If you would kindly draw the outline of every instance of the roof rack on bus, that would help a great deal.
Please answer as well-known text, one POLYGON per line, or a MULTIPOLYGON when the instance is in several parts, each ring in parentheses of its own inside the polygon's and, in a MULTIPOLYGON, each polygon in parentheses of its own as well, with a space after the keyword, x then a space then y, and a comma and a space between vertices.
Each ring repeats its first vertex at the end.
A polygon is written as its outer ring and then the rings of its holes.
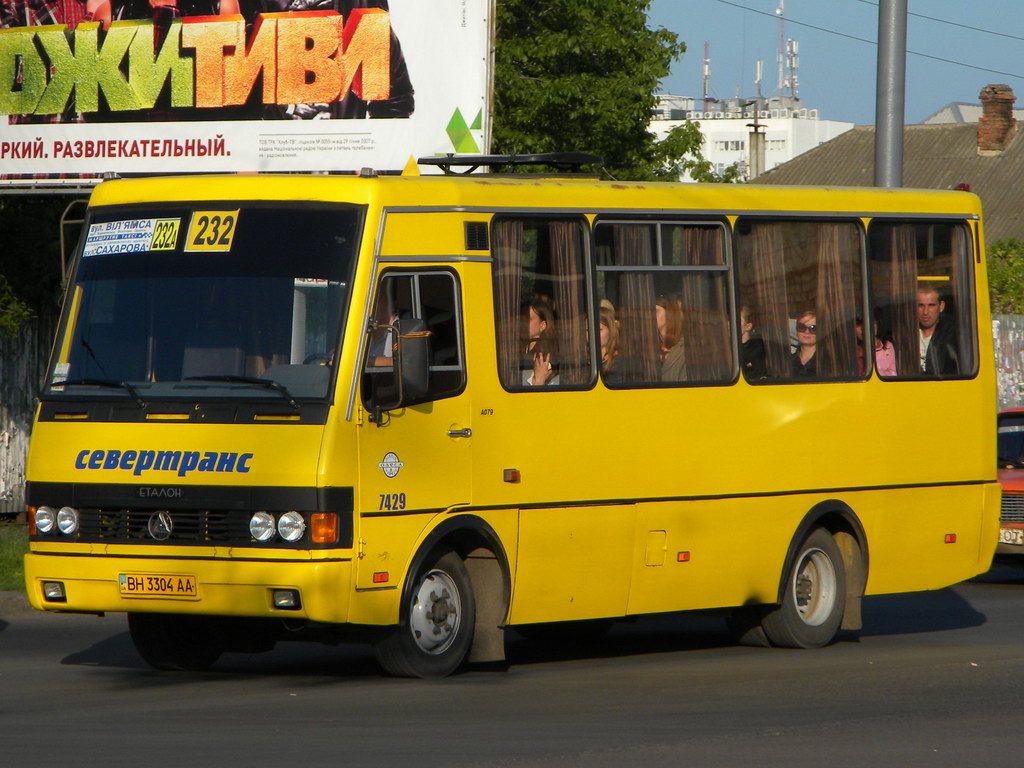
POLYGON ((447 175, 462 175, 471 173, 481 167, 485 167, 492 172, 514 172, 516 168, 523 166, 545 166, 561 172, 579 172, 583 165, 603 165, 604 161, 602 157, 592 154, 580 152, 555 152, 525 155, 459 155, 451 154, 419 158, 417 162, 423 165, 433 165, 438 167, 447 175))

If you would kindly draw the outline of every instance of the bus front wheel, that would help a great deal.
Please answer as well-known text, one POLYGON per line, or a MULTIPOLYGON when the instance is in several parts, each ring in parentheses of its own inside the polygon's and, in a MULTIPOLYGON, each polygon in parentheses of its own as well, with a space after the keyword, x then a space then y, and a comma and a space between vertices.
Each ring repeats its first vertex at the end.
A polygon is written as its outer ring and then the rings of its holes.
POLYGON ((761 621, 761 625, 771 645, 794 648, 813 648, 825 646, 833 640, 840 625, 844 611, 846 590, 844 561, 834 538, 826 529, 816 528, 802 543, 787 575, 781 604, 766 614, 761 621))
POLYGON ((453 673, 466 658, 471 644, 475 619, 475 605, 472 587, 464 562, 455 552, 449 551, 429 561, 416 575, 410 589, 404 624, 394 628, 374 646, 379 663, 392 675, 407 677, 442 677, 453 673))
POLYGON ((209 668, 222 655, 223 645, 209 618, 204 616, 128 613, 128 624, 132 641, 143 660, 156 669, 174 671, 200 671, 209 668))

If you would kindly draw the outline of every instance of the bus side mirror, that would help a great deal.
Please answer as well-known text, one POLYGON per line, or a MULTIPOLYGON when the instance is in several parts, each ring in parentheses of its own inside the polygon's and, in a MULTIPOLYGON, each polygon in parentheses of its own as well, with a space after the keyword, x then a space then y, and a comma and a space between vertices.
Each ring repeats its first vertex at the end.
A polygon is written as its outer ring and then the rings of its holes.
POLYGON ((423 319, 404 317, 397 320, 393 326, 385 326, 394 332, 396 339, 392 370, 371 380, 373 412, 370 417, 371 421, 380 425, 386 423, 382 413, 420 401, 429 391, 430 337, 431 333, 423 319))
POLYGON ((431 331, 427 327, 424 320, 417 318, 401 318, 396 323, 398 331, 398 348, 397 352, 400 405, 419 400, 427 394, 429 386, 430 342, 431 331))

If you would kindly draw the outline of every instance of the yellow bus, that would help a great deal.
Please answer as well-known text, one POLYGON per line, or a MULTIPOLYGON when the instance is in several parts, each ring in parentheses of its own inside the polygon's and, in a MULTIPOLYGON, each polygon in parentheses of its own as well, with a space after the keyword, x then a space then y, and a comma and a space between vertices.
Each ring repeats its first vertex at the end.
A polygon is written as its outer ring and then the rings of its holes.
POLYGON ((496 158, 446 159, 449 173, 340 176, 250 175, 124 179, 104 182, 93 191, 32 436, 27 473, 31 528, 25 581, 32 606, 46 611, 126 612, 134 644, 147 663, 162 669, 207 668, 224 652, 268 649, 281 639, 366 640, 392 675, 447 675, 467 662, 503 660, 506 628, 597 627, 624 617, 684 610, 722 610, 739 641, 814 648, 859 625, 862 596, 942 588, 987 570, 998 539, 1000 493, 995 471, 995 385, 979 200, 964 192, 611 182, 564 174, 457 174, 460 163, 484 164, 496 158))

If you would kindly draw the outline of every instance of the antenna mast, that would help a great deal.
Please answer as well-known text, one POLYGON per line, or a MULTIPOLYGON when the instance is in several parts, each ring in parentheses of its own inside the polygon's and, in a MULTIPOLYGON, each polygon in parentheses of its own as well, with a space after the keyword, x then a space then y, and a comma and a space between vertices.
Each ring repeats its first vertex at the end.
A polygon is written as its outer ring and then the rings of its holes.
POLYGON ((703 74, 703 112, 709 111, 709 92, 710 70, 709 43, 705 40, 704 47, 703 74))

